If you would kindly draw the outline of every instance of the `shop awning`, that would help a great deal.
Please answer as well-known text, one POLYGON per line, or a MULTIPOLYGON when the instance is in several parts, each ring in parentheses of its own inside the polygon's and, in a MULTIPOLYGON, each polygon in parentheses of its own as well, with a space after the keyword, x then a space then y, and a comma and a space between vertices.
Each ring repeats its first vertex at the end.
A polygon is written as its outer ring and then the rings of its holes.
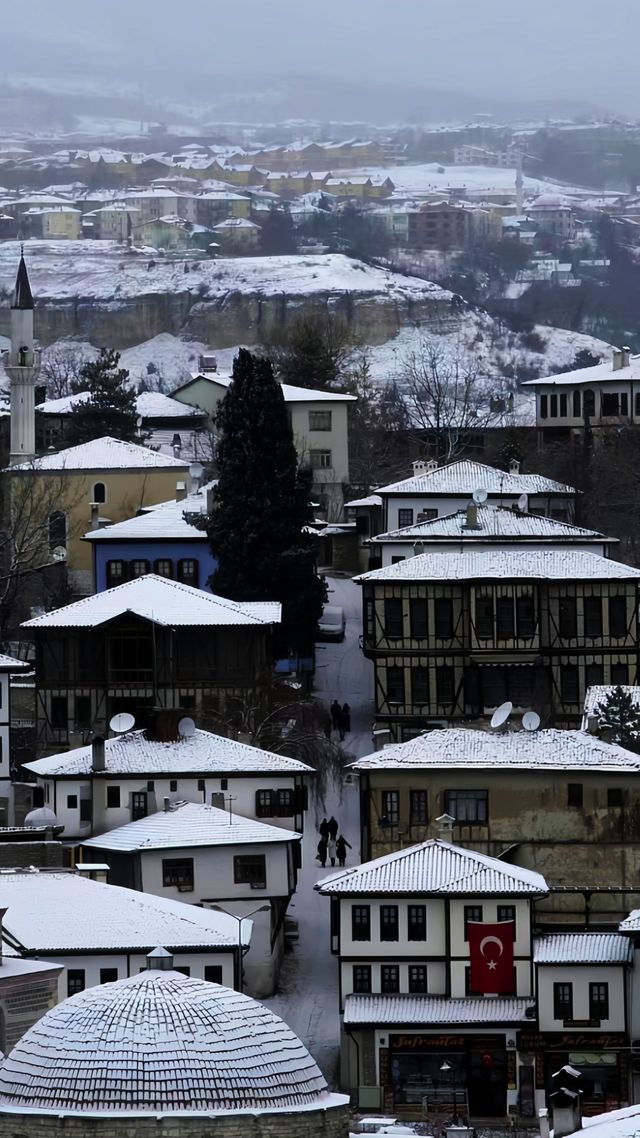
POLYGON ((469 1025, 480 1026, 484 1025, 532 1023, 532 1018, 526 1015, 527 1009, 532 1007, 533 1000, 514 997, 471 997, 449 998, 425 995, 350 995, 345 1000, 344 1021, 345 1026, 366 1025, 438 1027, 443 1025, 460 1026, 469 1025))

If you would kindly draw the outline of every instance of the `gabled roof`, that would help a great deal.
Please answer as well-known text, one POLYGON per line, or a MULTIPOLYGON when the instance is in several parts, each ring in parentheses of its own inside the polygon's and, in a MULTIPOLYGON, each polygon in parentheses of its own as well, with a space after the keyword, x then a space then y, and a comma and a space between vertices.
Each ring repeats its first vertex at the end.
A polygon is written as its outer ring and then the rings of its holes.
POLYGON ((8 910, 2 922, 8 939, 16 941, 28 952, 48 952, 113 950, 147 952, 159 944, 171 948, 235 947, 238 942, 238 922, 225 914, 116 886, 94 881, 69 872, 12 872, 0 872, 0 906, 8 910))
POLYGON ((263 626, 279 623, 281 618, 281 605, 275 602, 236 602, 154 574, 148 574, 24 622, 20 627, 34 629, 59 628, 95 628, 126 613, 132 613, 155 624, 170 627, 263 626))
POLYGON ((356 761, 350 767, 356 770, 385 769, 469 769, 514 771, 522 769, 527 771, 562 770, 635 772, 640 771, 640 757, 615 744, 606 742, 584 731, 549 729, 533 732, 515 730, 499 733, 454 727, 442 730, 435 730, 402 743, 394 744, 356 761))
POLYGON ((17 659, 4 654, 0 654, 0 671, 9 671, 10 673, 27 671, 33 669, 33 664, 27 661, 17 659))
POLYGON ((586 550, 550 547, 541 549, 510 549, 430 551, 355 577, 355 582, 446 581, 455 582, 464 580, 495 579, 532 579, 573 581, 582 580, 640 579, 640 570, 586 550))
POLYGON ((618 928, 621 933, 634 932, 640 932, 640 909, 635 909, 619 924, 618 928))
POLYGON ((560 933, 541 936, 534 939, 534 963, 547 965, 566 964, 626 964, 632 962, 633 950, 630 940, 616 933, 560 933))
MULTIPOLYGON (((281 384, 284 399, 285 403, 294 402, 351 402, 356 400, 355 396, 341 392, 304 388, 286 384, 281 384)), ((192 379, 175 389, 174 393, 183 391, 190 386, 193 381, 198 379, 210 382, 224 389, 228 388, 232 381, 232 376, 209 372, 205 374, 198 372, 192 372, 192 379)))
POLYGON ((572 487, 537 474, 511 473, 469 460, 460 460, 376 489, 376 493, 383 495, 399 494, 412 495, 472 494, 475 489, 485 489, 490 494, 498 496, 528 494, 552 494, 575 495, 576 490, 572 487))
POLYGON ((181 539, 207 541, 206 533, 185 519, 185 515, 206 513, 206 499, 202 494, 188 496, 182 500, 162 503, 134 517, 89 532, 84 535, 86 540, 100 543, 123 540, 181 539))
POLYGON ((236 815, 231 816, 227 810, 200 803, 179 802, 168 810, 162 810, 82 842, 85 847, 127 852, 168 848, 211 847, 227 845, 247 845, 290 842, 300 839, 301 835, 274 825, 236 815))
POLYGON ((90 471, 144 469, 178 469, 183 472, 190 466, 187 461, 157 453, 135 443, 125 442, 107 436, 62 450, 56 453, 43 455, 30 462, 11 467, 11 473, 22 470, 31 472, 66 471, 73 473, 85 470, 90 471))
POLYGON ((630 356, 630 360, 628 365, 614 370, 611 357, 594 365, 528 381, 523 384, 528 387, 573 386, 605 383, 620 384, 625 391, 627 382, 640 380, 640 354, 630 356))
MULTIPOLYGON (((176 400, 160 392, 139 392, 136 397, 136 411, 144 419, 163 418, 189 418, 201 416, 203 412, 181 401, 176 400)), ((90 391, 82 391, 58 399, 48 400, 36 406, 36 411, 42 414, 63 415, 70 415, 76 405, 86 402, 90 397, 90 391)))
MULTIPOLYGON (((194 735, 171 742, 161 742, 147 738, 146 733, 139 729, 105 740, 105 771, 98 777, 112 777, 116 775, 171 775, 175 777, 193 774, 217 776, 221 774, 258 774, 263 772, 288 775, 310 772, 311 768, 297 760, 201 730, 196 730, 194 735)), ((36 760, 27 764, 29 770, 42 777, 55 777, 92 776, 92 750, 90 745, 36 760)))
MULTIPOLYGON (((523 541, 551 540, 566 542, 592 541, 596 543, 619 541, 595 531, 574 525, 567 522, 502 506, 477 506, 476 511, 476 524, 474 528, 467 528, 467 509, 462 509, 443 516, 377 535, 370 540, 375 543, 458 540, 462 539, 466 542, 503 541, 508 538, 523 541)), ((363 504, 364 500, 359 503, 347 503, 347 505, 363 504)))
POLYGON ((423 995, 350 995, 345 999, 344 1025, 414 1026, 449 1025, 520 1024, 527 1022, 526 1009, 532 1005, 533 1000, 513 997, 468 997, 452 998, 423 995))
POLYGON ((549 892, 544 878, 534 871, 511 865, 495 858, 455 846, 437 839, 429 839, 421 844, 383 856, 358 867, 338 871, 319 881, 315 887, 321 894, 338 896, 349 895, 441 895, 448 896, 515 895, 541 896, 549 892))

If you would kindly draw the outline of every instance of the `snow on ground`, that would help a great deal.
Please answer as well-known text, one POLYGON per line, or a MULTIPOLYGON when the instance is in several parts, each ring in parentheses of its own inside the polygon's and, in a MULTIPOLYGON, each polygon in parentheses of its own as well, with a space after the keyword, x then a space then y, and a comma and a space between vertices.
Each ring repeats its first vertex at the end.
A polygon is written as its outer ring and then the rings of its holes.
POLYGON ((207 345, 194 340, 184 340, 169 333, 162 333, 134 347, 122 350, 120 365, 129 371, 132 383, 137 387, 142 380, 153 380, 156 376, 173 388, 186 381, 198 367, 200 354, 208 350, 207 345), (156 370, 152 376, 149 371, 149 364, 156 370))
MULTIPOLYGON (((452 294, 431 282, 372 267, 342 254, 300 255, 189 261, 191 272, 184 272, 184 262, 164 259, 153 251, 133 252, 112 241, 46 241, 31 239, 23 243, 33 292, 41 301, 79 297, 110 301, 154 293, 183 293, 187 291, 211 298, 223 298, 235 292, 248 293, 302 295, 325 292, 353 292, 402 300, 434 299, 448 301, 452 294)), ((8 294, 15 279, 15 268, 20 255, 20 244, 12 241, 0 242, 0 281, 8 294)))
MULTIPOLYGON (((330 1082, 335 1086, 339 1051, 339 1016, 337 960, 330 952, 329 903, 315 893, 313 885, 327 873, 314 858, 319 837, 317 828, 323 816, 335 816, 345 837, 354 846, 348 853, 347 865, 360 864, 358 790, 355 781, 344 785, 342 792, 334 791, 328 795, 326 804, 310 802, 303 843, 303 865, 296 892, 288 911, 299 923, 300 942, 285 957, 279 983, 279 994, 263 1002, 284 1019, 305 1044, 330 1082)), ((372 751, 371 731, 373 720, 373 669, 360 650, 358 638, 361 632, 361 591, 350 579, 329 578, 329 602, 344 608, 346 619, 346 634, 343 643, 317 644, 316 693, 329 704, 336 697, 341 703, 348 702, 352 710, 352 731, 345 740, 345 747, 358 758, 372 751)))
MULTIPOLYGON (((468 188, 475 198, 481 192, 508 193, 515 195, 516 169, 512 168, 477 166, 443 166, 439 162, 395 167, 369 167, 347 172, 354 174, 390 178, 394 184, 396 196, 438 192, 448 193, 450 189, 468 188)), ((524 175, 524 190, 533 194, 545 192, 567 192, 568 186, 524 175)), ((348 176, 346 172, 341 171, 339 177, 348 176)))

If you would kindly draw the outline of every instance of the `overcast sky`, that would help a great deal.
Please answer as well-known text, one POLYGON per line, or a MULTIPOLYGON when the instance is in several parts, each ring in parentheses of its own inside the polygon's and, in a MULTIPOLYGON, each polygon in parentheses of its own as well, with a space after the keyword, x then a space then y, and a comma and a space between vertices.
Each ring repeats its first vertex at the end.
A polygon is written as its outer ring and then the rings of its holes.
POLYGON ((33 0, 25 5, 4 2, 2 17, 3 61, 10 68, 12 58, 23 72, 28 72, 31 58, 39 69, 47 61, 64 72, 75 59, 80 66, 99 61, 114 77, 135 78, 136 71, 183 75, 259 72, 269 76, 301 74, 422 86, 515 100, 561 98, 584 100, 622 112, 640 113, 640 86, 637 75, 636 55, 640 32, 640 0, 452 0, 276 0, 94 0, 33 0))

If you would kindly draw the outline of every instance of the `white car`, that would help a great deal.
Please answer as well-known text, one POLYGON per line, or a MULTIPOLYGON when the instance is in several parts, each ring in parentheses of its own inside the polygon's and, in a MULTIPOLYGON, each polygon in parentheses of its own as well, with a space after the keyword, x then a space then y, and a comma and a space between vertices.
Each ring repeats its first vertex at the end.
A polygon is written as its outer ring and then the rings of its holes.
POLYGON ((323 612, 318 622, 317 631, 318 639, 328 640, 343 641, 345 634, 345 618, 343 609, 341 607, 328 605, 324 607, 323 612))

